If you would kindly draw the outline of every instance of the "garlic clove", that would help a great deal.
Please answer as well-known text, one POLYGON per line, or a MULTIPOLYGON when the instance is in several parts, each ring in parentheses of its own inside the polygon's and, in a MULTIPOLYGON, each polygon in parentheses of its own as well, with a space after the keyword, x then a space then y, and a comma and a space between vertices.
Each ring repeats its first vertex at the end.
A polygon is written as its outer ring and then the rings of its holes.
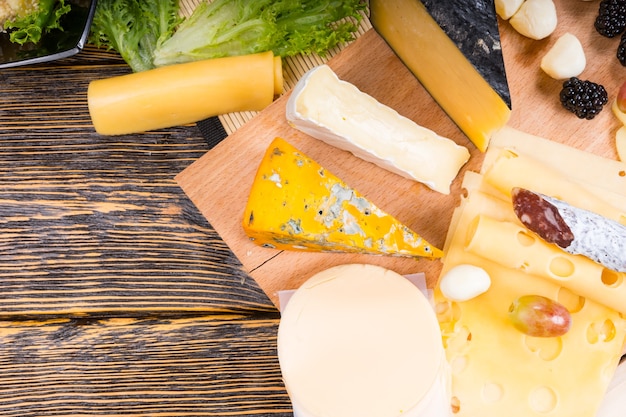
POLYGON ((556 8, 552 0, 526 0, 520 7, 518 11, 508 20, 515 30, 524 36, 537 40, 545 38, 555 31, 557 24, 557 17, 556 8))
POLYGON ((518 11, 524 0, 495 0, 495 6, 496 12, 502 19, 507 20, 509 19, 518 11))
POLYGON ((557 39, 557 40, 547 53, 543 56, 540 67, 546 74, 555 79, 560 80, 578 76, 582 73, 586 65, 586 59, 582 44, 576 36, 571 33, 565 33, 557 39))
POLYGON ((443 275, 439 284, 439 289, 445 297, 453 301, 466 301, 476 297, 488 290, 491 284, 491 280, 489 274, 483 269, 477 266, 466 264, 461 264, 452 268, 443 275))

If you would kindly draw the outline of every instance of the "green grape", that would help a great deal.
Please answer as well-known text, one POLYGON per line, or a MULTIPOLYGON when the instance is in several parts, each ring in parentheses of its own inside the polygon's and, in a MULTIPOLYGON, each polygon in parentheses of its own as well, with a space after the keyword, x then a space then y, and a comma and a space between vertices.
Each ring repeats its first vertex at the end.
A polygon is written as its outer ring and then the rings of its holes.
POLYGON ((528 335, 536 337, 554 337, 563 335, 570 329, 572 320, 571 315, 567 309, 561 304, 549 298, 538 295, 524 295, 513 301, 509 308, 508 315, 515 328, 528 335))

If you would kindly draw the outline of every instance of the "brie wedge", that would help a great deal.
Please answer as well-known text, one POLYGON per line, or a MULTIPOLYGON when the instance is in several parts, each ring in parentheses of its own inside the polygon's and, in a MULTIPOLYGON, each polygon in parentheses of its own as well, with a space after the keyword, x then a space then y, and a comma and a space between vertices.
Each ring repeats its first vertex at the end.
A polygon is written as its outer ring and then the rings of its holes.
POLYGON ((379 102, 350 83, 339 79, 328 65, 320 65, 308 71, 295 86, 287 103, 286 116, 289 124, 299 130, 330 145, 350 152, 358 157, 404 177, 417 181, 440 193, 449 194, 451 183, 470 156, 468 149, 428 129, 401 115, 393 109, 379 102))

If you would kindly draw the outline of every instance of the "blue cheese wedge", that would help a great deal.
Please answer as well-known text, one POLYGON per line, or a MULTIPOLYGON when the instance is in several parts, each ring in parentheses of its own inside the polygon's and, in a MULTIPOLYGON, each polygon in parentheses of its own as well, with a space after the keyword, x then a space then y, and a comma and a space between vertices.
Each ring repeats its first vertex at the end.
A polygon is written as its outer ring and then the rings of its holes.
POLYGON ((295 86, 287 103, 286 116, 290 125, 299 130, 330 145, 350 152, 358 157, 404 177, 417 181, 436 191, 445 194, 450 194, 450 185, 470 156, 468 149, 428 129, 401 115, 393 109, 379 102, 350 83, 339 79, 328 65, 320 65, 308 71, 295 86))
POLYGON ((420 235, 367 200, 364 196, 283 139, 275 138, 267 149, 260 164, 251 188, 242 223, 245 232, 251 240, 260 246, 283 250, 355 253, 435 259, 443 257, 443 252, 430 244, 420 235))

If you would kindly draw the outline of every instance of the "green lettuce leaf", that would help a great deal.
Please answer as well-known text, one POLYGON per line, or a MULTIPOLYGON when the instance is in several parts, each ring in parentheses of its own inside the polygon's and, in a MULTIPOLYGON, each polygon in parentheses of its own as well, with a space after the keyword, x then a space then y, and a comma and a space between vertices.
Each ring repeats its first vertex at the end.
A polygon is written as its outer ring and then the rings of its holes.
POLYGON ((154 66, 160 66, 204 59, 241 55, 272 50, 274 54, 282 57, 313 53, 323 56, 332 48, 340 44, 354 39, 354 35, 362 18, 361 11, 366 9, 367 3, 361 0, 218 0, 209 3, 205 0, 197 6, 191 16, 182 23, 171 37, 155 49, 154 56, 154 66))
POLYGON ((97 46, 109 48, 118 52, 135 73, 153 68, 153 53, 155 49, 171 36, 175 28, 182 20, 179 16, 179 0, 98 0, 90 34, 90 41, 97 46))
POLYGON ((37 8, 33 12, 17 18, 9 20, 5 23, 4 27, 9 33, 9 41, 22 45, 26 43, 38 43, 42 35, 53 29, 63 30, 60 24, 60 18, 71 10, 71 6, 65 3, 65 0, 40 0, 37 8))

